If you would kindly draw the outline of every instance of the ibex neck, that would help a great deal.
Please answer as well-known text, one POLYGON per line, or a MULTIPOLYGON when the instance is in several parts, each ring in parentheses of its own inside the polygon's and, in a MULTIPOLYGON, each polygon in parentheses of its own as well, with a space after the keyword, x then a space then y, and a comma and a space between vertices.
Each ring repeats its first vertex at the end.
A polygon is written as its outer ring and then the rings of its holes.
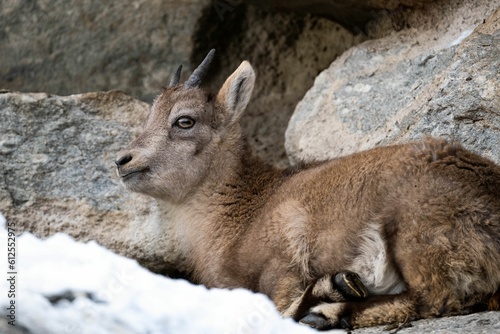
POLYGON ((238 152, 233 152, 232 157, 228 157, 227 162, 221 169, 219 179, 211 184, 207 194, 210 198, 210 203, 218 207, 217 212, 231 212, 231 218, 240 224, 245 224, 247 220, 251 220, 252 212, 257 212, 272 194, 273 189, 276 189, 276 185, 282 181, 282 172, 278 169, 266 163, 257 156, 245 141, 242 142, 238 152))
POLYGON ((233 256, 219 256, 225 252, 231 252, 233 248, 251 227, 253 222, 260 213, 262 208, 271 196, 273 191, 282 180, 281 171, 265 163, 253 153, 245 142, 240 147, 239 152, 231 152, 226 164, 217 166, 218 170, 202 187, 201 191, 191 198, 189 202, 172 209, 166 218, 167 222, 173 225, 176 236, 180 242, 181 249, 194 275, 193 279, 208 286, 220 286, 232 287, 244 285, 236 273, 232 272, 236 267, 221 260, 233 258, 233 256))

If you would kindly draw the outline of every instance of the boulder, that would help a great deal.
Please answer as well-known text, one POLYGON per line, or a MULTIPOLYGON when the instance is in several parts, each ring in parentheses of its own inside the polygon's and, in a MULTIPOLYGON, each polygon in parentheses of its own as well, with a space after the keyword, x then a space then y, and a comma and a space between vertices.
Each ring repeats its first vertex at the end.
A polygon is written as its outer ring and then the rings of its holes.
POLYGON ((266 12, 261 9, 240 3, 223 13, 212 8, 200 18, 194 37, 195 43, 192 64, 198 64, 210 48, 215 47, 217 52, 206 83, 212 90, 217 90, 228 76, 236 69, 243 60, 249 60, 256 72, 256 83, 251 101, 243 117, 242 124, 251 143, 262 158, 276 165, 287 166, 288 162, 284 147, 284 136, 288 121, 296 105, 311 86, 319 73, 330 65, 332 61, 348 49, 364 40, 364 36, 350 32, 337 23, 316 16, 293 13, 266 12))
MULTIPOLYGON (((465 333, 486 334, 496 333, 500 332, 500 312, 484 312, 467 315, 446 317, 434 319, 425 319, 411 322, 410 324, 404 325, 400 329, 394 330, 399 334, 419 334, 423 333, 434 334, 461 334, 465 333)), ((370 328, 365 328, 352 331, 352 334, 370 334, 393 333, 394 331, 388 331, 383 328, 385 327, 374 327, 370 328)))
POLYGON ((268 161, 284 166, 288 163, 284 147, 284 134, 289 118, 297 103, 311 86, 316 75, 347 49, 363 40, 363 36, 348 31, 336 22, 302 13, 272 13, 237 2, 230 5, 223 1, 198 0, 194 1, 125 1, 109 4, 87 0, 79 1, 43 1, 25 3, 21 1, 8 1, 0 7, 0 89, 65 95, 95 91, 120 90, 149 103, 158 94, 161 86, 166 84, 179 64, 184 65, 183 78, 187 76, 212 47, 217 49, 216 63, 210 72, 213 90, 246 58, 256 67, 258 78, 256 92, 244 121, 247 133, 257 151, 268 161))
POLYGON ((497 4, 486 1, 477 3, 463 2, 443 19, 439 19, 439 14, 446 10, 442 3, 429 7, 423 12, 416 12, 406 19, 414 25, 420 22, 420 28, 406 29, 380 39, 367 41, 352 48, 332 63, 330 67, 318 76, 313 86, 298 105, 290 121, 286 134, 286 149, 292 163, 333 158, 377 146, 410 141, 428 135, 456 139, 469 148, 495 161, 500 164, 500 87, 498 74, 500 70, 500 11, 497 4))
POLYGON ((127 0, 110 3, 88 0, 48 0, 28 1, 13 0, 1 2, 0 10, 0 78, 0 88, 28 92, 43 92, 62 95, 104 90, 123 90, 136 97, 149 101, 156 95, 160 87, 168 82, 173 70, 183 61, 189 71, 188 60, 192 51, 192 35, 203 9, 212 5, 210 0, 155 1, 141 0, 127 0))
POLYGON ((156 272, 169 273, 179 264, 173 244, 168 242, 168 232, 164 226, 155 223, 155 203, 149 199, 126 191, 114 175, 114 161, 118 151, 126 147, 140 128, 148 112, 149 106, 121 92, 90 93, 63 97, 39 93, 4 92, 0 94, 0 182, 0 210, 19 232, 29 231, 40 237, 46 237, 58 232, 64 232, 82 241, 94 240, 120 254, 136 259, 143 265, 156 272))
POLYGON ((250 3, 256 6, 277 10, 306 12, 328 17, 343 24, 348 27, 355 29, 359 29, 364 27, 378 15, 376 11, 385 10, 398 10, 404 8, 409 8, 420 7, 424 4, 433 0, 290 0, 245 0, 245 2, 250 3))

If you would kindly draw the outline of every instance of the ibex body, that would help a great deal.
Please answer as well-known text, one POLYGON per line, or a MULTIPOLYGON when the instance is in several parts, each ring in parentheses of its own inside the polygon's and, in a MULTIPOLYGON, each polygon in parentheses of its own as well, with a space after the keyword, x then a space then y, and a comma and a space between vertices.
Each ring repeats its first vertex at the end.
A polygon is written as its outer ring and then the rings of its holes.
POLYGON ((242 134, 239 120, 248 103, 254 85, 255 73, 246 61, 230 76, 217 95, 205 92, 197 87, 212 53, 184 85, 178 85, 178 72, 169 86, 155 101, 143 132, 117 160, 118 173, 128 189, 154 197, 162 209, 162 224, 170 224, 193 280, 211 287, 243 287, 269 295, 283 313, 320 328, 340 325, 341 320, 355 327, 401 322, 412 319, 461 313, 478 304, 486 302, 500 286, 500 167, 454 143, 433 139, 402 145, 378 148, 326 162, 293 169, 279 170, 265 164, 253 154, 242 134), (321 279, 346 270, 356 272, 372 296, 358 301, 319 300, 304 309, 307 290, 321 279))

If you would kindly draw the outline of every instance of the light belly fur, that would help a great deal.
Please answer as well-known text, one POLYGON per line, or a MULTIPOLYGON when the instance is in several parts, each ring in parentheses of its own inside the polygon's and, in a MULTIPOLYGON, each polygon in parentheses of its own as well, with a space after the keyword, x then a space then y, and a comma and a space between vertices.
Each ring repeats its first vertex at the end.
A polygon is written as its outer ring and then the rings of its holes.
POLYGON ((358 274, 368 291, 373 294, 398 294, 406 290, 406 288, 403 280, 390 261, 388 261, 386 243, 382 237, 379 226, 375 224, 370 224, 366 230, 361 235, 361 241, 359 250, 359 254, 354 260, 348 269, 358 274))

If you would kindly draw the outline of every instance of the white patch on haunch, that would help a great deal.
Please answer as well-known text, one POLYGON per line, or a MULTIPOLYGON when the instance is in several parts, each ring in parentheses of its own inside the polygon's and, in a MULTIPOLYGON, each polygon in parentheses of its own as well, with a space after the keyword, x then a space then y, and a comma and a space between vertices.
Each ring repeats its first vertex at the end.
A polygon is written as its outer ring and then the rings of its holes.
POLYGON ((363 283, 370 293, 377 294, 397 294, 405 291, 405 285, 402 279, 393 266, 388 260, 387 255, 386 243, 382 237, 379 226, 372 223, 361 235, 359 254, 355 259, 349 269, 359 275, 363 283))

